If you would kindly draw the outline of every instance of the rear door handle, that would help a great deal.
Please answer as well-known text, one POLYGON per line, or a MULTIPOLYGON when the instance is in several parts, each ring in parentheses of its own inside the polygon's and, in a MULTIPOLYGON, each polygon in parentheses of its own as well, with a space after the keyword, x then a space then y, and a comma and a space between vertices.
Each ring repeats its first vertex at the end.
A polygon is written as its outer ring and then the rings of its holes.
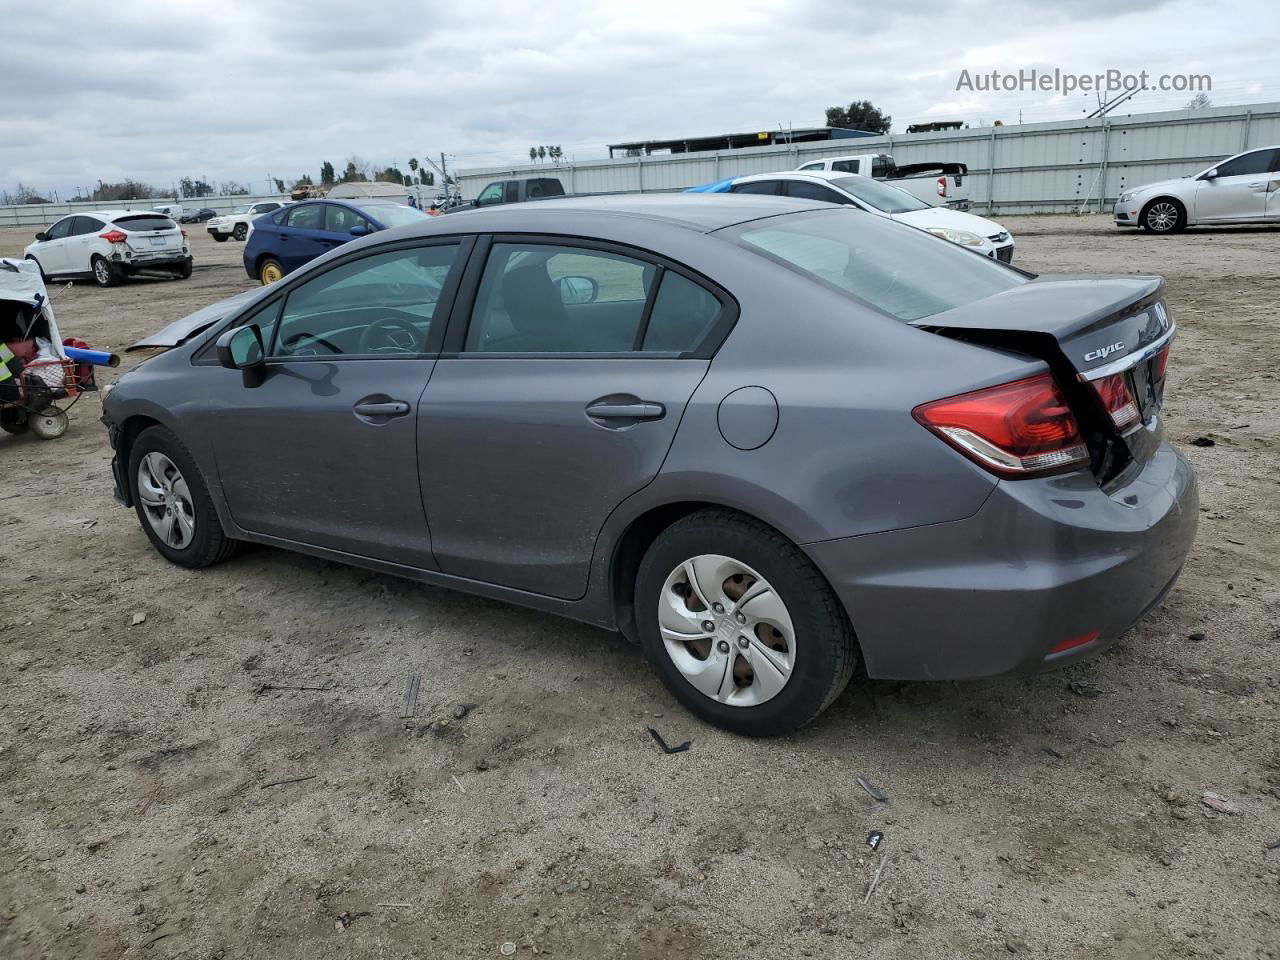
POLYGON ((665 414, 665 407, 660 403, 639 402, 626 404, 596 403, 586 407, 586 414, 593 419, 613 419, 654 420, 661 419, 665 414))
POLYGON ((407 402, 399 401, 363 401, 355 404, 353 410, 357 415, 365 417, 395 417, 407 415, 410 411, 410 406, 407 402))

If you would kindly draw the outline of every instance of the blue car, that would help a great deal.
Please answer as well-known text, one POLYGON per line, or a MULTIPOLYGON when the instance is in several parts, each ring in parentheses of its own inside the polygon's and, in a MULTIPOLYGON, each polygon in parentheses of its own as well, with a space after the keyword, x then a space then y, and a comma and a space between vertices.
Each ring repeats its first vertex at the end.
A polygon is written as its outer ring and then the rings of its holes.
POLYGON ((337 246, 367 234, 428 219, 428 214, 400 203, 381 199, 358 200, 315 200, 289 205, 254 220, 252 232, 244 249, 243 260, 246 274, 264 285, 271 284, 337 246))

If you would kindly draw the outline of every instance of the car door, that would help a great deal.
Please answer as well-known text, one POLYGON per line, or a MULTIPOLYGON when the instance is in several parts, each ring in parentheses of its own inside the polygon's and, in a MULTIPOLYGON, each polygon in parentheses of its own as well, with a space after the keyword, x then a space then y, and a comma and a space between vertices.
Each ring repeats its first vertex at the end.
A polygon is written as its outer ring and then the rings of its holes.
POLYGON ((639 256, 634 250, 567 238, 498 237, 478 248, 449 328, 448 341, 425 392, 418 424, 423 496, 432 530, 433 551, 442 572, 563 599, 584 595, 595 539, 611 510, 654 478, 667 454, 686 403, 707 371, 710 342, 735 309, 731 299, 656 257, 639 256))
POLYGON ((278 231, 278 255, 286 273, 291 272, 333 248, 332 238, 324 229, 325 203, 312 203, 297 206, 289 211, 285 222, 278 231))
POLYGON ((251 532, 415 567, 432 569, 430 538, 421 498, 415 422, 423 389, 430 378, 458 270, 472 241, 446 238, 380 247, 340 261, 302 283, 289 285, 246 322, 258 322, 268 352, 259 386, 245 387, 238 372, 216 368, 217 423, 213 438, 220 482, 233 519, 251 532))
POLYGON ((1249 152, 1225 161, 1216 168, 1218 175, 1212 179, 1200 178, 1196 183, 1194 217, 1197 222, 1262 219, 1266 212, 1272 162, 1277 152, 1273 149, 1264 149, 1249 152))
POLYGON ((63 249, 66 261, 66 269, 71 272, 89 272, 91 268, 90 260, 92 253, 93 242, 99 235, 108 229, 104 222, 92 216, 80 215, 75 218, 75 222, 67 239, 63 241, 63 249))
POLYGON ((56 222, 45 231, 46 239, 38 242, 32 252, 46 275, 69 272, 66 243, 74 227, 76 216, 68 216, 56 222))

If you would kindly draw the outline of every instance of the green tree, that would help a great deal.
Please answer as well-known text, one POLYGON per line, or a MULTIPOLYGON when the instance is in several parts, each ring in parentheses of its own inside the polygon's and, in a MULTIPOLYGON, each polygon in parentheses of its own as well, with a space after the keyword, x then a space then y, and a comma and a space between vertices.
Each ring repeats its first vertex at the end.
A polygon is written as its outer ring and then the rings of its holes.
POLYGON ((329 186, 335 182, 335 171, 332 163, 325 161, 321 165, 320 182, 324 185, 329 186))
POLYGON ((547 148, 544 146, 539 146, 538 151, 539 159, 540 161, 545 159, 547 154, 547 148))
POLYGON ((275 183, 277 192, 282 194, 286 192, 285 185, 283 179, 279 178, 273 178, 275 183))
POLYGON ((529 147, 529 154, 531 162, 536 162, 538 158, 538 147, 529 147))
POLYGON ((408 166, 411 172, 411 174, 415 175, 419 167, 419 161, 415 158, 410 158, 408 161, 408 166))
POLYGON ((826 124, 831 127, 860 130, 881 134, 889 133, 892 117, 884 114, 868 100, 851 102, 846 109, 838 106, 826 108, 826 124))

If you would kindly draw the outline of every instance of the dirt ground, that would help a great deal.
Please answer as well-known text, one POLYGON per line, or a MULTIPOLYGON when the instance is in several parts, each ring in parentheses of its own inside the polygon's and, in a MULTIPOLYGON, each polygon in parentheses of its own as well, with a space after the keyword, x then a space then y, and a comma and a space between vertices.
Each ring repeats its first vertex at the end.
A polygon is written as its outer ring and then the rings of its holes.
MULTIPOLYGON (((200 573, 168 565, 150 547, 133 515, 112 501, 107 441, 93 396, 74 407, 64 439, 0 438, 0 958, 472 958, 538 954, 561 958, 1034 957, 1072 958, 1273 957, 1280 949, 1280 850, 1265 849, 1280 837, 1280 320, 1280 230, 1199 231, 1162 239, 1117 232, 1105 218, 1009 218, 1021 265, 1040 272, 1163 273, 1180 333, 1172 354, 1166 411, 1171 435, 1197 466, 1203 488, 1200 535, 1180 582, 1162 606, 1108 653, 1084 665, 1030 679, 935 685, 859 681, 812 727, 779 742, 740 739, 699 724, 673 702, 634 649, 612 635, 543 615, 264 548, 200 573), (400 717, 409 674, 422 675, 417 714, 400 717), (645 730, 651 725, 688 752, 663 756, 645 730), (890 798, 877 804, 856 783, 863 775, 890 798), (864 904, 870 878, 887 855, 877 890, 864 904), (1201 801, 1206 791, 1226 798, 1220 813, 1201 801), (870 830, 885 834, 878 851, 866 847, 870 830)), ((80 284, 52 292, 64 333, 118 350, 170 320, 246 287, 238 243, 216 244, 194 227, 195 272, 189 281, 140 281, 107 291, 80 284)), ((19 256, 32 231, 1 230, 0 254, 19 256)))

